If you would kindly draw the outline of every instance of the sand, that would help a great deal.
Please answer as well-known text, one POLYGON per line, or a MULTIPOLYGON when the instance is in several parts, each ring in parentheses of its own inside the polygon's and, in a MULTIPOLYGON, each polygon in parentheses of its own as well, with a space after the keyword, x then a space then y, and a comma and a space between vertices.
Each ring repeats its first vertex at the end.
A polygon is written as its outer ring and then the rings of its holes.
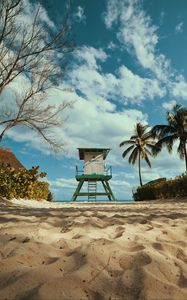
POLYGON ((158 202, 123 204, 65 204, 18 200, 8 201, 4 199, 0 203, 1 208, 0 227, 0 299, 51 299, 70 299, 74 300, 81 299, 93 299, 98 300, 102 299, 147 300, 187 300, 187 202, 158 202))

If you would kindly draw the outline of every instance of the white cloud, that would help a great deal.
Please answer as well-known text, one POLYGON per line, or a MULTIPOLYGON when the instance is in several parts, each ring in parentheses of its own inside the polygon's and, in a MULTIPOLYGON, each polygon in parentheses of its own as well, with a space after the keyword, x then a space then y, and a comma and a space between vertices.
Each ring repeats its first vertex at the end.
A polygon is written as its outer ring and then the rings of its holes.
POLYGON ((173 83, 171 87, 172 89, 171 91, 174 97, 181 98, 185 100, 187 99, 187 83, 183 77, 181 75, 179 79, 179 80, 173 83))
MULTIPOLYGON (((179 74, 176 70, 171 67, 171 62, 164 54, 159 52, 159 43, 158 28, 153 23, 151 18, 143 8, 141 0, 109 0, 107 3, 107 9, 104 18, 105 24, 107 28, 111 28, 114 25, 118 24, 118 29, 116 34, 122 46, 126 48, 132 56, 134 54, 137 60, 143 69, 151 71, 149 74, 149 78, 138 78, 136 73, 134 74, 136 79, 134 92, 135 96, 137 91, 142 91, 138 98, 142 100, 147 98, 151 99, 155 97, 155 96, 162 97, 168 94, 169 97, 180 98, 186 101, 187 97, 187 83, 183 76, 179 74)), ((176 32, 183 32, 183 22, 180 22, 176 27, 176 32)), ((131 85, 132 76, 130 76, 132 72, 128 69, 129 81, 130 85, 131 85)), ((127 85, 127 89, 128 91, 129 85, 127 85)))
POLYGON ((86 17, 84 13, 84 8, 80 6, 78 6, 77 9, 76 13, 74 13, 74 16, 77 22, 84 22, 85 24, 86 18, 86 17))
POLYGON ((74 178, 68 179, 69 178, 64 178, 60 177, 62 178, 57 178, 54 180, 47 180, 47 181, 50 185, 50 186, 53 190, 54 188, 58 190, 62 189, 63 190, 64 188, 73 189, 77 186, 76 182, 74 178))
POLYGON ((110 28, 112 25, 112 24, 116 22, 120 14, 120 7, 118 5, 120 5, 120 3, 117 5, 117 0, 115 1, 108 1, 107 4, 107 11, 104 16, 106 26, 108 27, 106 28, 110 28))
POLYGON ((181 22, 177 24, 175 28, 175 32, 178 33, 182 33, 183 32, 183 28, 184 24, 185 23, 181 22))
POLYGON ((176 105, 176 101, 174 100, 172 100, 168 102, 164 102, 162 105, 164 109, 165 108, 167 110, 173 110, 171 109, 175 106, 173 105, 176 105))
MULTIPOLYGON (((113 109, 107 107, 103 108, 103 104, 97 105, 97 103, 86 99, 77 95, 76 93, 68 93, 67 91, 57 90, 50 94, 51 98, 55 99, 54 104, 59 104, 63 98, 71 102, 72 98, 75 102, 73 109, 66 112, 69 116, 63 127, 59 128, 55 128, 53 134, 61 141, 65 141, 65 148, 71 156, 77 157, 76 148, 79 146, 95 147, 96 146, 105 146, 113 148, 111 160, 118 162, 119 149, 118 148, 119 143, 124 139, 129 137, 132 133, 132 129, 137 122, 142 122, 147 120, 147 116, 140 111, 135 109, 126 109, 117 112, 113 109)), ((30 131, 21 127, 9 131, 8 136, 16 141, 26 142, 29 147, 33 147, 48 154, 50 149, 43 142, 41 138, 31 131, 30 131)), ((110 104, 110 102, 104 101, 105 105, 110 104)))
POLYGON ((116 49, 117 48, 117 44, 116 46, 111 40, 107 47, 107 49, 112 50, 116 49))
POLYGON ((157 33, 157 27, 153 25, 151 19, 141 8, 138 0, 127 0, 123 1, 115 0, 109 0, 107 4, 107 11, 105 15, 105 23, 108 28, 112 26, 114 22, 119 22, 119 30, 117 35, 122 44, 132 53, 132 49, 133 50, 139 63, 143 66, 143 68, 151 70, 155 76, 161 80, 166 81, 170 75, 170 63, 168 59, 162 54, 158 54, 157 46, 159 39, 157 33))
POLYGON ((23 13, 19 16, 19 20, 17 20, 21 26, 24 25, 24 26, 27 25, 28 27, 28 29, 30 29, 29 27, 33 22, 33 18, 36 14, 38 9, 39 9, 39 12, 37 20, 37 24, 42 23, 43 23, 50 27, 54 29, 55 28, 55 24, 54 23, 49 17, 47 12, 41 4, 38 5, 38 3, 32 3, 28 0, 24 0, 23 3, 23 13))
POLYGON ((99 67, 97 60, 102 61, 100 62, 105 62, 107 58, 107 54, 101 49, 102 48, 98 49, 92 47, 84 46, 80 48, 80 49, 76 51, 75 56, 76 57, 83 63, 85 63, 86 66, 91 68, 94 69, 98 69, 99 67))
POLYGON ((150 100, 157 96, 161 97, 165 95, 165 89, 162 87, 157 79, 143 78, 129 70, 126 66, 122 65, 115 73, 119 76, 109 73, 103 73, 101 68, 99 62, 105 62, 108 58, 107 54, 101 49, 96 49, 92 47, 82 47, 77 53, 78 60, 69 76, 69 81, 72 86, 78 91, 91 101, 95 102, 101 109, 102 107, 113 111, 115 108, 114 104, 111 104, 107 99, 122 102, 123 99, 125 99, 124 104, 128 101, 132 103, 139 103, 146 99, 150 100))
POLYGON ((136 103, 140 102, 145 99, 149 100, 154 98, 156 96, 162 97, 166 94, 165 93, 164 89, 160 86, 159 81, 156 79, 143 78, 135 74, 134 74, 128 69, 125 66, 121 66, 119 70, 120 76, 119 88, 122 95, 126 98, 132 98, 131 102, 133 101, 136 103))

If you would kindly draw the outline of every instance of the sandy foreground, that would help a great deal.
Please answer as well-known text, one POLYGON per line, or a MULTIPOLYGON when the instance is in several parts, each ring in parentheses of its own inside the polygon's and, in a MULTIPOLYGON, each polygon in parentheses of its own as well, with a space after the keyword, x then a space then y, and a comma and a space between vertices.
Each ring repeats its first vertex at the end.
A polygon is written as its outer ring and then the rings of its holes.
POLYGON ((85 204, 43 203, 35 201, 24 201, 19 200, 9 201, 0 200, 0 299, 70 299, 74 300, 85 299, 102 300, 100 299, 149 300, 187 300, 187 202, 158 202, 123 204, 85 204))

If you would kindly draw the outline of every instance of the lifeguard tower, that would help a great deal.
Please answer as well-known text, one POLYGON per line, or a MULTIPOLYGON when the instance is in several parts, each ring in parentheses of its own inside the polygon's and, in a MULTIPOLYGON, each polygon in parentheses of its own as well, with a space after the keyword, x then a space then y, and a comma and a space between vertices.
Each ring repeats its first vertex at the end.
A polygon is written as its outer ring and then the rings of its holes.
POLYGON ((115 198, 113 194, 108 181, 112 178, 112 170, 111 166, 108 168, 105 167, 105 160, 110 150, 109 148, 78 148, 79 154, 79 159, 84 161, 84 165, 83 170, 80 171, 76 165, 76 173, 75 177, 78 182, 78 184, 71 201, 76 201, 77 197, 82 196, 87 196, 89 201, 95 201, 97 196, 107 196, 110 201, 115 201, 115 198), (99 183, 103 184, 104 192, 97 192, 97 184, 99 183), (86 181, 88 185, 88 189, 87 192, 80 192, 82 187, 86 181))

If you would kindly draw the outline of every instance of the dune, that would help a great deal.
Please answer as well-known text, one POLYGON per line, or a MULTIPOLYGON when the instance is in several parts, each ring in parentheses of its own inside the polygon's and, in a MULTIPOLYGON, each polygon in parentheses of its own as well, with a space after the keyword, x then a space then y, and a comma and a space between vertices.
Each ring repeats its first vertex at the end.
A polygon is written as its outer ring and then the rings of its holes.
POLYGON ((187 201, 159 201, 143 203, 119 204, 108 204, 54 203, 18 200, 9 201, 1 198, 0 204, 1 208, 0 223, 0 299, 40 299, 44 300, 61 299, 67 300, 86 299, 98 300, 102 299, 149 300, 187 300, 187 201))

